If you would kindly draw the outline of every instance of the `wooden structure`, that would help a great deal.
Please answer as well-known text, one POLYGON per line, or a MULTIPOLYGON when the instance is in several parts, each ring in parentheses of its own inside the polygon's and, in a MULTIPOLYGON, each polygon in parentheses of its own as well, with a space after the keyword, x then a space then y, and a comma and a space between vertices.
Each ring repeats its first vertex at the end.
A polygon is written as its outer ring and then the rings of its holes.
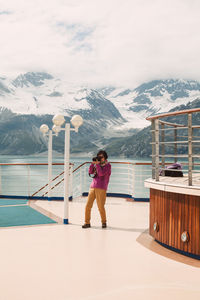
POLYGON ((176 249, 189 253, 200 256, 200 200, 198 196, 179 194, 151 189, 150 192, 150 209, 151 213, 150 218, 150 233, 155 239, 163 244, 167 245, 176 249), (184 242, 181 239, 181 235, 186 231, 188 235, 188 241, 184 242), (156 221, 158 225, 158 229, 154 230, 156 221))
POLYGON ((200 259, 200 174, 199 163, 195 164, 195 159, 199 159, 200 155, 194 152, 195 147, 200 147, 200 136, 193 130, 200 130, 200 125, 192 126, 192 114, 200 113, 200 109, 189 110, 176 112, 151 117, 147 118, 152 122, 152 178, 145 180, 145 186, 150 188, 150 227, 149 232, 160 244, 180 253, 200 259), (165 158, 173 157, 175 163, 178 158, 185 158, 184 164, 186 167, 183 177, 166 177, 160 176, 160 164, 162 169, 165 169, 165 158), (187 115, 187 124, 177 124, 178 115, 187 115), (186 146, 186 153, 182 154, 183 150, 179 151, 178 144, 186 146), (177 116, 176 123, 172 123, 168 120, 170 116, 177 116), (170 132, 167 141, 165 133, 170 132), (159 120, 168 117, 167 121, 159 120), (176 133, 181 129, 181 134, 176 133), (167 153, 166 145, 170 153, 167 153), (174 152, 172 155, 172 149, 174 152))

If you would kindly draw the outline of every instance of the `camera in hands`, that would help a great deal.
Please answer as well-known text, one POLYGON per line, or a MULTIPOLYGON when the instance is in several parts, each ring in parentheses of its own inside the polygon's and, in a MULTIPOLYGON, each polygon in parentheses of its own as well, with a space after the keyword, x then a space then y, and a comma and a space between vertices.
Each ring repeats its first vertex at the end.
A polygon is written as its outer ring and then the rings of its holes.
POLYGON ((101 161, 101 158, 99 157, 93 157, 92 160, 94 162, 101 161))

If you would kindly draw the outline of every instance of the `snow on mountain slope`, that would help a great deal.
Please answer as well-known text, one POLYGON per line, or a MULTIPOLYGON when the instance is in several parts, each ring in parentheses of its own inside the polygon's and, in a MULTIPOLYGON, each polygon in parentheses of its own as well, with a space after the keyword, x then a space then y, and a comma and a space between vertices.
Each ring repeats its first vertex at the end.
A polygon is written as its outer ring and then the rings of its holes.
MULTIPOLYGON (((90 109, 90 107, 86 99, 86 98, 90 91, 84 88, 69 86, 69 84, 53 78, 51 75, 44 73, 28 73, 24 75, 21 75, 14 80, 9 82, 6 80, 8 92, 4 89, 1 94, 0 101, 0 105, 9 109, 16 113, 23 114, 50 114, 61 113, 68 116, 67 110, 74 109, 72 110, 81 109, 90 109)), ((1 88, 1 83, 4 84, 2 81, 6 82, 0 78, 0 90, 1 88)))
POLYGON ((117 87, 117 89, 107 96, 107 97, 116 107, 120 112, 123 118, 127 121, 123 125, 119 126, 116 127, 116 130, 122 130, 120 131, 127 130, 133 128, 142 128, 149 125, 147 121, 145 119, 147 115, 146 111, 140 112, 133 112, 130 108, 133 102, 133 100, 137 95, 136 91, 131 91, 127 94, 122 93, 127 90, 119 89, 117 87))
MULTIPOLYGON (((70 117, 75 114, 80 114, 84 120, 84 124, 81 130, 82 137, 85 142, 88 143, 91 137, 96 143, 100 139, 110 137, 117 134, 114 126, 119 126, 125 122, 121 115, 112 102, 107 99, 97 90, 85 87, 75 86, 66 81, 62 81, 46 73, 28 73, 18 76, 16 79, 12 80, 0 78, 0 107, 8 109, 12 112, 22 116, 27 115, 28 118, 30 115, 41 116, 54 115, 60 113, 67 117, 70 117)), ((20 117, 17 121, 21 121, 20 117)))
POLYGON ((140 128, 150 125, 145 119, 147 116, 164 112, 167 112, 171 109, 177 106, 191 102, 200 97, 200 83, 196 81, 188 80, 176 80, 170 79, 168 80, 157 80, 146 83, 143 84, 133 90, 127 89, 112 89, 114 88, 106 89, 101 89, 102 93, 106 92, 106 96, 116 107, 120 112, 123 118, 127 120, 127 123, 125 123, 121 126, 121 130, 132 128, 134 123, 134 128, 140 128))
POLYGON ((75 86, 67 81, 56 78, 49 74, 40 72, 30 72, 20 75, 14 79, 0 77, 0 107, 5 107, 18 114, 32 114, 36 115, 55 114, 60 113, 70 117, 74 113, 80 113, 86 121, 90 121, 97 122, 104 119, 109 132, 128 132, 129 129, 136 128, 142 128, 150 124, 144 119, 150 115, 168 111, 174 107, 194 100, 200 97, 200 82, 189 80, 178 80, 174 79, 162 80, 156 80, 149 82, 143 84, 134 89, 129 89, 110 87, 106 87, 99 89, 93 89, 83 86, 75 86))

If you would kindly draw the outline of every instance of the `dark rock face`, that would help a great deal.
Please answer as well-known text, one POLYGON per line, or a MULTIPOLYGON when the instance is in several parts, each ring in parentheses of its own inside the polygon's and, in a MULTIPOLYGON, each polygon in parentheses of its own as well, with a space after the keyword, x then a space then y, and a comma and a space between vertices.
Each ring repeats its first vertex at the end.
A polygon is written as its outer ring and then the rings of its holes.
POLYGON ((6 93, 10 93, 11 92, 0 80, 0 95, 2 95, 6 93))
POLYGON ((140 95, 135 98, 134 97, 134 102, 141 104, 151 104, 151 103, 150 99, 145 95, 144 94, 140 95))
POLYGON ((188 90, 193 90, 200 91, 200 83, 196 81, 190 80, 185 81, 183 80, 170 79, 166 80, 156 80, 146 83, 142 84, 134 90, 140 94, 149 92, 153 92, 153 94, 155 90, 159 92, 168 91, 169 94, 172 94, 178 92, 178 91, 181 92, 188 90))
POLYGON ((41 72, 29 72, 28 73, 18 76, 14 81, 13 79, 12 83, 15 87, 19 87, 23 88, 24 86, 28 87, 32 85, 38 87, 36 86, 40 86, 44 84, 44 80, 50 80, 54 77, 49 74, 41 72))
POLYGON ((132 90, 128 89, 122 92, 117 95, 116 96, 116 97, 120 96, 124 96, 129 94, 131 91, 132 90))
POLYGON ((121 118, 122 120, 122 116, 121 115, 114 105, 101 94, 98 92, 94 90, 91 90, 91 92, 86 98, 91 108, 91 113, 92 111, 91 117, 94 119, 110 118, 121 118))
POLYGON ((56 92, 53 92, 47 96, 51 97, 62 97, 62 93, 58 92, 54 91, 56 92))
POLYGON ((135 112, 139 112, 144 110, 148 110, 148 106, 146 105, 136 105, 138 106, 130 107, 131 112, 132 111, 135 112))

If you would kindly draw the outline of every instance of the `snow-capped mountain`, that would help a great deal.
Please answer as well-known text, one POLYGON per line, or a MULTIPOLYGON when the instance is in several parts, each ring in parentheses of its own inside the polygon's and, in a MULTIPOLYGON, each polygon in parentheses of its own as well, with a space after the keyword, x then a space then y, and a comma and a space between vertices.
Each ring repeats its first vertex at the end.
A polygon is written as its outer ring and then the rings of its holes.
POLYGON ((71 116, 71 111, 76 111, 81 110, 85 111, 92 110, 99 107, 107 107, 108 114, 113 113, 112 117, 121 118, 120 114, 112 103, 108 100, 98 91, 84 87, 78 87, 74 86, 55 78, 49 74, 45 73, 28 73, 19 76, 13 80, 10 80, 6 78, 0 78, 0 106, 5 107, 15 113, 22 114, 33 114, 38 115, 62 113, 67 116, 71 116))
POLYGON ((83 86, 76 86, 46 73, 38 72, 30 72, 25 74, 20 75, 16 78, 12 79, 0 77, 0 106, 11 110, 12 112, 20 114, 27 114, 42 115, 49 114, 53 115, 59 113, 70 116, 74 113, 79 113, 87 120, 91 120, 95 121, 106 119, 107 125, 117 132, 133 128, 142 128, 149 125, 145 118, 150 115, 168 111, 174 107, 194 100, 200 96, 200 82, 189 80, 157 80, 142 84, 134 89, 128 89, 111 87, 107 87, 100 89, 93 89, 83 86))
POLYGON ((109 87, 101 89, 91 89, 87 87, 78 87, 63 81, 46 73, 33 73, 30 72, 19 76, 13 80, 4 77, 0 77, 0 106, 5 107, 18 114, 33 114, 37 115, 61 113, 67 116, 71 116, 72 112, 79 111, 86 117, 97 119, 98 109, 105 114, 109 114, 111 124, 113 118, 121 118, 119 125, 121 129, 126 128, 141 128, 148 124, 145 119, 148 115, 170 110, 175 106, 180 105, 193 100, 200 96, 200 83, 194 81, 172 80, 158 80, 143 84, 132 90, 128 89, 109 87), (121 115, 127 121, 122 125, 122 120, 121 115))
MULTIPOLYGON (((143 84, 133 89, 128 89, 112 87, 106 87, 99 89, 94 89, 84 86, 76 86, 68 82, 56 78, 49 74, 40 72, 36 73, 31 72, 20 75, 16 78, 12 78, 0 77, 0 153, 9 154, 30 154, 36 152, 40 152, 46 149, 47 141, 42 138, 39 128, 42 123, 47 123, 51 128, 52 124, 52 116, 58 113, 64 114, 68 122, 73 114, 79 114, 84 118, 84 123, 76 139, 72 139, 72 152, 87 152, 96 151, 97 148, 112 145, 116 138, 119 139, 132 136, 142 128, 149 125, 145 118, 150 115, 168 111, 176 107, 180 107, 200 97, 200 83, 196 81, 172 80, 158 80, 143 84)), ((58 151, 62 151, 63 145, 63 137, 54 141, 54 149, 58 151)))
POLYGON ((123 124, 123 128, 130 128, 133 124, 137 127, 141 128, 149 125, 149 123, 144 119, 148 116, 164 112, 167 112, 177 106, 191 102, 200 97, 200 83, 196 81, 188 80, 178 80, 171 79, 167 80, 157 80, 146 83, 143 84, 134 89, 126 89, 104 88, 100 90, 104 95, 108 99, 113 103, 120 112, 123 118, 127 120, 127 123, 123 124))

